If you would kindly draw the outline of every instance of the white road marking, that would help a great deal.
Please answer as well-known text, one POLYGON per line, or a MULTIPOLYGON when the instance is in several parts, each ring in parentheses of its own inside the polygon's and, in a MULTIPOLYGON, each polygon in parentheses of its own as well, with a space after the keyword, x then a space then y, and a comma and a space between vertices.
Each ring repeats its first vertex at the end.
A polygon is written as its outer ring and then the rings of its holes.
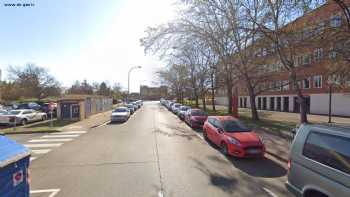
POLYGON ((97 128, 104 126, 105 126, 109 123, 111 122, 109 121, 106 122, 96 127, 97 128))
POLYGON ((44 190, 32 190, 31 189, 30 194, 45 193, 49 193, 51 194, 47 197, 53 197, 59 193, 60 191, 60 189, 48 189, 44 190))
POLYGON ((84 134, 87 132, 85 131, 67 131, 63 132, 51 133, 51 135, 58 135, 73 134, 84 134))
POLYGON ((270 190, 264 187, 263 186, 263 190, 269 194, 270 196, 275 197, 279 197, 275 194, 270 190))
POLYGON ((158 197, 163 197, 164 196, 162 191, 159 191, 158 193, 158 197))
POLYGON ((61 139, 34 139, 27 142, 31 143, 46 142, 66 142, 74 140, 70 138, 63 138, 61 139))
POLYGON ((30 157, 30 161, 32 161, 38 158, 36 157, 30 157))
POLYGON ((30 151, 34 154, 45 154, 51 151, 51 149, 35 149, 30 151))
POLYGON ((62 145, 64 143, 53 143, 51 144, 24 144, 25 147, 30 148, 35 148, 50 147, 58 147, 62 145))
POLYGON ((40 138, 65 138, 74 137, 78 137, 81 135, 45 135, 40 138))

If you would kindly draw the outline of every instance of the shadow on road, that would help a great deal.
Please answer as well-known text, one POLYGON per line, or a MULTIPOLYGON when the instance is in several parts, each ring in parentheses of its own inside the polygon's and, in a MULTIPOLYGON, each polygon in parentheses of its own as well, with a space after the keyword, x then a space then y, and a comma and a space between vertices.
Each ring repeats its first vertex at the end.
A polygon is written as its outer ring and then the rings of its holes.
POLYGON ((128 121, 120 121, 116 122, 108 122, 107 125, 119 125, 124 124, 128 121))

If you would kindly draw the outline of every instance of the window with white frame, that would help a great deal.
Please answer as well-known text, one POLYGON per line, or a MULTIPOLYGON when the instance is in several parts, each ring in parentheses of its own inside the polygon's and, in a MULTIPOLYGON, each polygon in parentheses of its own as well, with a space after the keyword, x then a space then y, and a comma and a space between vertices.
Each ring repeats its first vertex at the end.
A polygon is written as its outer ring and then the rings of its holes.
POLYGON ((313 79, 313 87, 316 88, 322 88, 322 76, 320 75, 316 75, 318 76, 314 76, 313 79))
POLYGON ((289 81, 288 80, 284 80, 283 82, 282 80, 282 90, 285 91, 289 90, 289 81))
POLYGON ((303 65, 303 56, 297 56, 297 61, 296 65, 299 66, 303 65))
POLYGON ((342 20, 341 15, 333 15, 335 16, 331 16, 330 22, 330 26, 333 27, 340 27, 341 25, 342 20))
POLYGON ((314 61, 317 62, 321 61, 323 57, 323 48, 318 48, 314 50, 314 61))
POLYGON ((335 49, 333 48, 332 47, 329 51, 329 58, 332 59, 336 59, 337 55, 337 53, 335 49))
POLYGON ((305 89, 309 89, 310 87, 310 78, 307 78, 303 80, 303 88, 305 89))
POLYGON ((311 58, 309 54, 305 54, 303 57, 303 65, 311 64, 311 58))
POLYGON ((266 49, 265 47, 261 49, 262 56, 266 56, 267 54, 267 47, 266 49))

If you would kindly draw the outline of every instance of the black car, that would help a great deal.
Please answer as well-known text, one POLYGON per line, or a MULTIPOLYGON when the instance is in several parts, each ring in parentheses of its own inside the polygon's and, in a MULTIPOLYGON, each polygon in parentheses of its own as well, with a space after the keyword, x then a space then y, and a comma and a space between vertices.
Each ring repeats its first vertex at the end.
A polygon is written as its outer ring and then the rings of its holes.
POLYGON ((17 108, 18 109, 32 109, 38 111, 42 111, 42 107, 38 104, 34 102, 30 102, 28 103, 23 103, 18 105, 17 108))

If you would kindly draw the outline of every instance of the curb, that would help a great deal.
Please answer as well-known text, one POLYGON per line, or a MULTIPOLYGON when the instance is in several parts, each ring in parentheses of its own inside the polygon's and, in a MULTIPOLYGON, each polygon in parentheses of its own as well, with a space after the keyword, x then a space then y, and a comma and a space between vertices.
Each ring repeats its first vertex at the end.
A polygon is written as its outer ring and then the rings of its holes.
POLYGON ((106 121, 102 122, 104 123, 97 124, 93 126, 90 127, 90 129, 92 129, 100 126, 111 121, 108 120, 106 121))
POLYGON ((26 131, 10 132, 0 132, 0 135, 8 135, 23 134, 28 134, 43 133, 53 133, 62 132, 59 130, 47 130, 43 131, 26 131))

